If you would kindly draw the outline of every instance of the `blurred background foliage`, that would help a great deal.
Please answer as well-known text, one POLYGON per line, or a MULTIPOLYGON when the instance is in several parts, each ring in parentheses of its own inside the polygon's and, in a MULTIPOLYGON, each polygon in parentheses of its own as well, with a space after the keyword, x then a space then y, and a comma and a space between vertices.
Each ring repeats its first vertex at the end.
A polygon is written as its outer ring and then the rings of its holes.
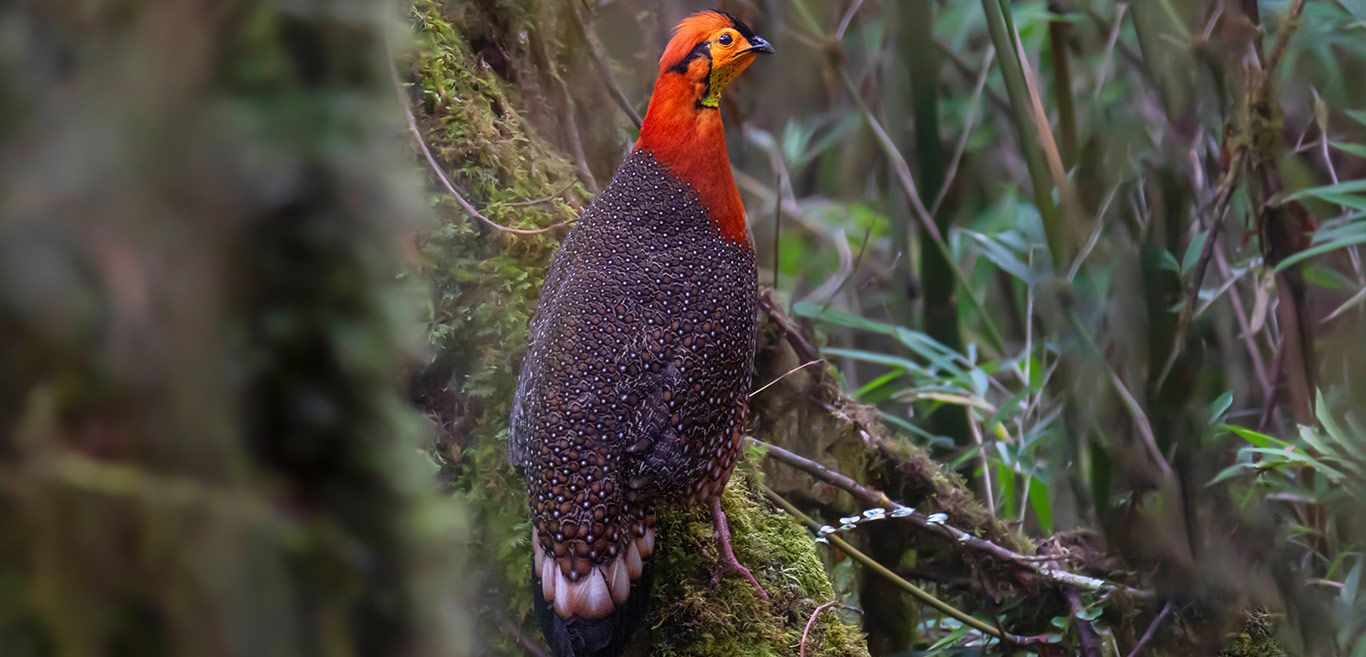
MULTIPOLYGON (((1127 654, 1136 648, 1173 654, 1245 649, 1274 632, 1292 653, 1362 654, 1360 479, 1362 460, 1363 275, 1358 248, 1366 240, 1365 115, 1366 7, 1353 2, 880 2, 799 0, 791 2, 720 2, 776 44, 779 55, 757 63, 724 99, 731 154, 779 321, 814 328, 829 371, 801 371, 756 401, 755 435, 888 491, 908 504, 945 506, 981 536, 993 525, 953 504, 955 474, 931 494, 891 475, 919 469, 923 453, 961 475, 1007 543, 1058 556, 1057 565, 1125 584, 1152 598, 1093 595, 1032 596, 991 581, 892 522, 857 523, 840 534, 893 569, 1016 633, 1044 635, 1084 654, 1127 654), (864 426, 885 426, 903 458, 811 435, 845 426, 813 424, 810 403, 833 380, 864 426)), ((503 183, 465 197, 504 226, 535 230, 570 218, 608 178, 634 139, 671 25, 701 4, 617 1, 596 3, 446 3, 441 8, 485 72, 508 92, 522 124, 557 148, 572 178, 515 194, 503 183), (512 203, 544 199, 567 214, 528 214, 512 203)), ((916 604, 840 549, 822 547, 840 602, 860 608, 874 654, 954 654, 987 641, 982 632, 916 604)), ((817 485, 771 458, 762 462, 768 483, 831 526, 868 506, 828 485, 817 485)), ((453 378, 432 367, 452 400, 506 401, 507 395, 472 383, 513 380, 499 367, 471 362, 453 378)), ((523 254, 541 266, 540 236, 513 234, 463 217, 503 254, 523 254)), ((448 152, 457 185, 474 190, 489 158, 448 152)), ((501 424, 467 408, 442 424, 449 430, 498 431, 501 424)), ((756 388, 805 361, 764 351, 756 388)), ((505 355, 524 337, 501 332, 474 353, 505 355)), ((456 446, 485 444, 467 435, 456 446)))
POLYGON ((402 266, 395 238, 422 216, 422 200, 396 129, 400 115, 386 61, 385 40, 405 33, 367 1, 176 3, 90 0, 0 3, 0 655, 469 655, 472 620, 463 589, 465 514, 457 504, 432 493, 433 468, 418 452, 425 424, 398 393, 397 371, 422 345, 414 310, 421 298, 394 284, 402 266))
MULTIPOLYGON (((723 97, 731 158, 754 233, 767 298, 756 387, 753 449, 726 504, 739 525, 757 528, 736 551, 766 581, 792 584, 768 607, 726 584, 714 591, 686 544, 670 555, 652 619, 653 654, 863 654, 887 655, 1046 654, 1366 655, 1366 341, 1366 4, 1359 0, 1042 0, 716 0, 777 46, 723 97), (785 503, 819 528, 806 539, 785 503)), ((220 6, 104 0, 56 3, 0 2, 0 641, 4 654, 538 654, 526 585, 530 562, 523 485, 504 463, 506 417, 541 275, 565 228, 603 185, 634 140, 672 24, 706 4, 682 0, 417 0, 383 6, 362 2, 237 2, 220 6)), ((700 537, 698 519, 679 511, 667 525, 700 537)))

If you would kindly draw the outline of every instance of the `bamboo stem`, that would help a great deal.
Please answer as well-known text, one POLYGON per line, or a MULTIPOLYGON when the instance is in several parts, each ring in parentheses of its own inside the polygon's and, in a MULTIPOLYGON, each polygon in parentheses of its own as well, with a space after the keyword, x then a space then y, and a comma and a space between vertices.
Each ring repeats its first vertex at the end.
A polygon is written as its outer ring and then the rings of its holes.
POLYGON ((1013 24, 1008 24, 1004 11, 1009 8, 996 0, 981 0, 991 39, 997 51, 999 64, 1005 81, 1023 157, 1030 175, 1035 203, 1042 217, 1049 248, 1055 268, 1066 261, 1061 258, 1064 246, 1059 208, 1052 199, 1053 187, 1050 174, 1038 144, 1024 74, 1018 56, 1013 24))

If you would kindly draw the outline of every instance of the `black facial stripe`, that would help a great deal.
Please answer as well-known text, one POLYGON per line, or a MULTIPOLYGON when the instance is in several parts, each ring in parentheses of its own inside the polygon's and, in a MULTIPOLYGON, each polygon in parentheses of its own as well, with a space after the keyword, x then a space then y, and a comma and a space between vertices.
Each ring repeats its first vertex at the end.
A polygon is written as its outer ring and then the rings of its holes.
POLYGON ((711 41, 703 41, 694 46, 688 54, 677 63, 671 66, 668 70, 670 72, 685 74, 691 61, 698 58, 705 57, 709 62, 709 69, 711 57, 710 53, 711 41))
POLYGON ((748 41, 752 43, 757 36, 753 30, 747 25, 726 11, 715 10, 720 14, 730 20, 734 29, 738 32, 748 41))

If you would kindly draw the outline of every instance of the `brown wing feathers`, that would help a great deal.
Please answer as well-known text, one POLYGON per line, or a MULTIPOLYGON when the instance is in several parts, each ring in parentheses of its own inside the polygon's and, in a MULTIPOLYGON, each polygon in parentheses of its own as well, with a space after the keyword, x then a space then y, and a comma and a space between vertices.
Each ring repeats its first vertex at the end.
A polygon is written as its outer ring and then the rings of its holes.
POLYGON ((510 454, 527 475, 532 504, 536 566, 542 596, 561 617, 598 618, 624 603, 654 548, 654 508, 664 501, 704 501, 721 490, 734 465, 752 372, 756 280, 752 252, 720 237, 691 188, 671 176, 645 152, 633 152, 566 241, 554 264, 535 320, 514 414, 510 454))

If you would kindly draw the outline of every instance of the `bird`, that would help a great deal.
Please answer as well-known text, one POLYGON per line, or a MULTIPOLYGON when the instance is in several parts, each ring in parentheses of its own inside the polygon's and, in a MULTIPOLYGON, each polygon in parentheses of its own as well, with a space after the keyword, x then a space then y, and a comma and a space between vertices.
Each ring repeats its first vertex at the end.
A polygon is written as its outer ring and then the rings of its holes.
POLYGON ((508 458, 526 479, 530 502, 533 557, 532 594, 543 634, 557 657, 593 657, 619 654, 643 619, 649 593, 650 557, 657 547, 656 512, 664 504, 710 505, 720 550, 716 578, 732 572, 745 578, 766 598, 764 588, 734 556, 720 496, 735 466, 746 425, 756 346, 757 275, 753 239, 731 171, 720 111, 721 91, 761 54, 772 54, 775 48, 729 12, 706 10, 689 15, 676 26, 659 62, 659 71, 637 141, 610 181, 574 224, 552 260, 534 313, 510 419, 508 458))

